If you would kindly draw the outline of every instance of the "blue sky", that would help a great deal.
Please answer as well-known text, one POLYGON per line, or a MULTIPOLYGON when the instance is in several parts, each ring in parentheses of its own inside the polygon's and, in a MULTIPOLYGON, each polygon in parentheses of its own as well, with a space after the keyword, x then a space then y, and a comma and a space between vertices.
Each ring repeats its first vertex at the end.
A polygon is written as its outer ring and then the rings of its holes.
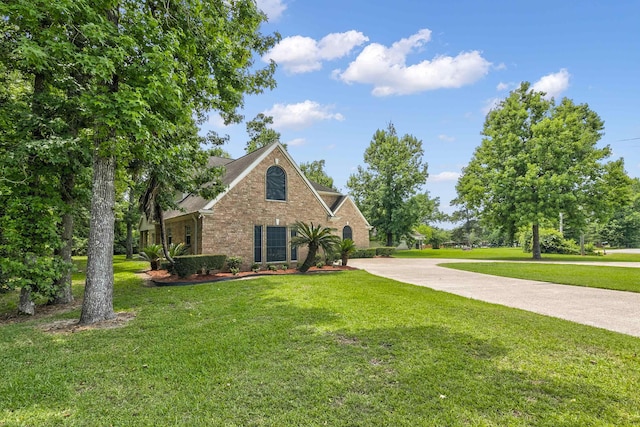
MULTIPOLYGON (((454 197, 457 177, 481 141, 480 135, 487 110, 522 81, 528 81, 557 99, 567 96, 577 103, 586 103, 605 120, 605 135, 600 143, 612 146, 614 159, 623 157, 629 176, 640 177, 640 7, 640 1, 472 1, 439 1, 397 0, 393 2, 350 0, 262 0, 257 2, 269 17, 269 22, 263 26, 263 33, 279 32, 283 40, 266 56, 278 62, 277 88, 264 94, 247 97, 242 113, 248 121, 261 112, 274 117, 274 126, 297 163, 325 159, 327 172, 340 190, 346 191, 347 179, 363 161, 363 154, 376 130, 386 128, 391 121, 400 135, 411 134, 422 141, 430 176, 425 188, 433 196, 440 198, 442 211, 452 212, 449 202, 454 197)), ((247 135, 244 123, 225 127, 217 115, 212 115, 202 129, 230 135, 230 142, 224 148, 233 158, 243 156, 247 135)), ((255 62, 263 65, 263 57, 255 62)))

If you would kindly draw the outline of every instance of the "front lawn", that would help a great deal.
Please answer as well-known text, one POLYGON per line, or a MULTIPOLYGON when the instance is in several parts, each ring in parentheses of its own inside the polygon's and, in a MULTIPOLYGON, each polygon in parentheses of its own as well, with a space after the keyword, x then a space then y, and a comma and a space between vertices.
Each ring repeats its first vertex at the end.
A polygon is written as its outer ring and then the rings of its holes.
POLYGON ((444 263, 440 266, 485 274, 570 285, 627 291, 640 292, 640 268, 563 264, 531 263, 511 263, 507 262, 487 263, 468 263, 444 263))
MULTIPOLYGON (((3 361, 0 388, 0 425, 79 425, 368 426, 513 426, 640 425, 640 339, 519 310, 493 305, 373 276, 363 271, 307 276, 280 276, 179 287, 146 287, 134 273, 145 264, 118 260, 116 266, 115 310, 133 312, 137 316, 122 328, 86 330, 63 334, 43 333, 42 326, 56 319, 44 318, 0 325, 0 352, 3 361)), ((79 318, 79 309, 57 318, 79 318)))
MULTIPOLYGON (((532 260, 532 254, 523 252, 522 248, 477 248, 469 250, 457 249, 443 249, 405 250, 399 250, 394 253, 393 257, 404 258, 432 258, 455 259, 479 259, 516 261, 523 260, 532 260)), ((542 254, 542 259, 546 261, 582 261, 587 262, 591 261, 606 262, 640 262, 640 254, 635 254, 612 252, 608 252, 607 254, 582 256, 578 255, 546 254, 542 254)))

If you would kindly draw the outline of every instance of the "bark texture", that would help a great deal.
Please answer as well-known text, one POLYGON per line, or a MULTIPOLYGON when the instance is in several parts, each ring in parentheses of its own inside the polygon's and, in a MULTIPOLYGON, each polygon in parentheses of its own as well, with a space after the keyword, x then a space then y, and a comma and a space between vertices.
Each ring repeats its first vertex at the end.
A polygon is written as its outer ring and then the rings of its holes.
POLYGON ((31 291, 29 287, 22 287, 21 289, 18 308, 18 311, 20 314, 33 315, 35 314, 35 305, 31 298, 31 291))
POLYGON ((113 157, 104 157, 97 153, 94 156, 90 229, 88 245, 87 277, 80 324, 90 324, 105 320, 111 319, 115 317, 112 300, 114 279, 113 268, 114 220, 115 195, 114 184, 115 161, 113 157))
POLYGON ((533 242, 532 245, 533 259, 539 260, 541 257, 540 239, 539 230, 539 224, 535 223, 532 227, 533 242))

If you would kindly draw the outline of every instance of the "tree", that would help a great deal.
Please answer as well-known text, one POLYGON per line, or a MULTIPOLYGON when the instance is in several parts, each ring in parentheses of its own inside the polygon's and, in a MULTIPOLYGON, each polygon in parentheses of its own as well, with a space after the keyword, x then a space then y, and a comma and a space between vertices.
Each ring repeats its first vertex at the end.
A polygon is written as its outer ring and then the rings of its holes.
POLYGON ((428 213, 424 211, 424 200, 414 198, 420 187, 428 180, 427 163, 422 160, 423 153, 422 142, 409 134, 399 137, 393 124, 389 124, 387 130, 377 130, 369 146, 365 151, 364 158, 367 168, 359 166, 357 172, 349 177, 347 185, 355 202, 377 232, 385 237, 387 246, 393 246, 394 242, 409 234, 412 230, 428 213))
POLYGON ((314 226, 314 223, 307 224, 303 222, 297 222, 293 225, 297 235, 291 239, 291 245, 295 247, 304 246, 308 246, 308 253, 306 258, 302 265, 298 268, 300 272, 306 272, 314 263, 317 252, 320 248, 326 253, 332 252, 340 243, 340 238, 332 233, 336 230, 320 225, 314 226))
POLYGON ((460 202, 492 227, 504 231, 511 239, 519 227, 531 226, 533 238, 533 259, 541 259, 539 229, 541 222, 557 218, 562 211, 567 222, 581 230, 589 218, 600 218, 611 213, 614 200, 624 196, 625 190, 619 187, 625 176, 620 164, 602 162, 610 155, 610 147, 598 148, 596 145, 602 135, 603 123, 599 116, 585 104, 577 105, 565 98, 557 106, 553 100, 544 99, 544 93, 532 91, 530 84, 525 82, 487 115, 482 133, 483 139, 456 185, 460 202))
MULTIPOLYGON (((181 149, 178 136, 195 121, 202 122, 210 110, 218 111, 227 123, 242 120, 235 110, 242 106, 244 94, 254 94, 275 86, 273 62, 263 68, 254 67, 254 58, 261 56, 274 46, 280 36, 263 36, 258 29, 266 17, 251 0, 191 0, 176 2, 117 0, 40 2, 35 0, 22 0, 2 5, 0 25, 3 29, 2 53, 11 52, 10 61, 28 70, 34 81, 34 93, 54 95, 76 107, 79 139, 92 154, 92 198, 88 250, 87 280, 80 322, 85 324, 112 318, 114 210, 114 184, 118 171, 134 158, 148 158, 151 150, 161 157, 165 153, 181 149), (39 91, 40 83, 50 84, 55 90, 39 91), (64 90, 68 85, 73 91, 64 90)), ((63 124, 70 116, 57 106, 66 104, 43 97, 40 104, 46 108, 48 123, 63 124)), ((44 139, 34 134, 34 140, 44 139)))
POLYGON ((344 239, 340 242, 339 249, 342 266, 347 266, 348 260, 357 250, 355 243, 350 239, 344 239))
MULTIPOLYGON (((250 138, 246 145, 245 150, 247 154, 272 143, 280 141, 281 134, 267 126, 273 124, 273 117, 260 113, 254 118, 254 119, 246 123, 246 128, 250 138)), ((286 150, 286 144, 283 145, 286 150)))
POLYGON ((325 160, 316 160, 306 163, 300 163, 299 166, 301 170, 304 174, 309 180, 335 190, 334 182, 333 178, 329 177, 324 169, 325 164, 325 160))

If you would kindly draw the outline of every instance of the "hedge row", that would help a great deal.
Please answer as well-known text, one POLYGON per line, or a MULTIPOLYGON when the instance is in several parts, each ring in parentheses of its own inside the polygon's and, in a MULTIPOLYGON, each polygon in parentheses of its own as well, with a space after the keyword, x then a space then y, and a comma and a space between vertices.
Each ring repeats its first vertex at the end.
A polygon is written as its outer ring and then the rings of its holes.
POLYGON ((187 255, 185 256, 180 256, 174 257, 175 264, 174 265, 174 272, 180 277, 186 277, 196 273, 201 273, 204 269, 208 272, 214 270, 221 270, 223 267, 226 260, 226 255, 187 255))
POLYGON ((360 248, 356 250, 356 252, 349 258, 372 258, 376 256, 383 256, 387 257, 392 255, 395 251, 395 248, 391 247, 378 247, 376 248, 368 248, 364 249, 360 248))
POLYGON ((393 247, 377 247, 376 250, 376 254, 377 256, 381 256, 388 257, 394 254, 396 249, 393 247))

